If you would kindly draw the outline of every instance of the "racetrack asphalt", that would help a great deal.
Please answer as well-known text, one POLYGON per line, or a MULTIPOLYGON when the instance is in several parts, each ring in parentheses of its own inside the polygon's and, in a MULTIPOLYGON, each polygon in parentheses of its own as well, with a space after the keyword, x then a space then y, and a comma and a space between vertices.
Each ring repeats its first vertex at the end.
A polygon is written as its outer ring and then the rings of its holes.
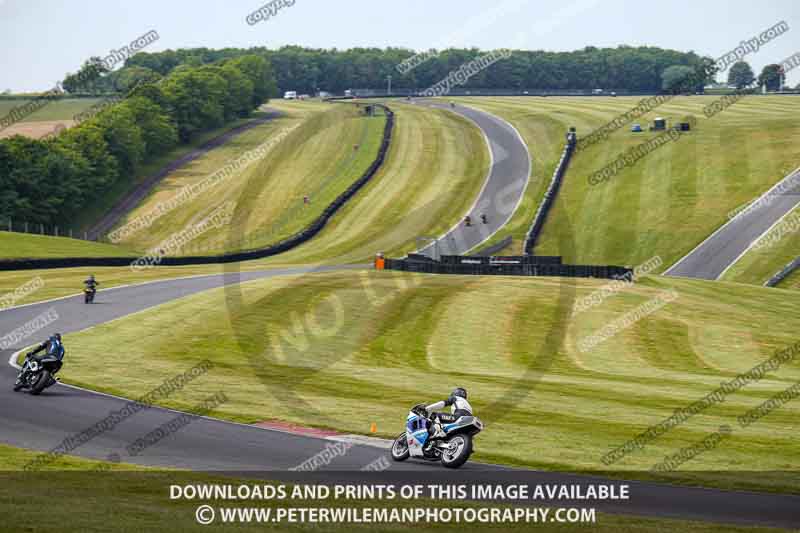
MULTIPOLYGON (((605 512, 800 528, 800 496, 726 491, 553 472, 543 472, 470 462, 456 472, 445 471, 440 465, 409 460, 403 463, 395 463, 383 474, 361 471, 364 467, 387 455, 387 450, 371 445, 357 444, 321 467, 317 479, 323 481, 378 482, 395 479, 419 483, 457 483, 598 484, 630 485, 631 499, 626 501, 568 502, 577 506, 591 506, 605 512)), ((222 471, 250 477, 275 478, 326 449, 337 437, 324 438, 290 433, 207 418, 201 418, 134 456, 123 456, 124 462, 157 467, 172 467, 203 471, 222 471)), ((51 332, 75 332, 193 294, 231 284, 277 276, 294 275, 345 269, 364 269, 364 265, 303 267, 182 278, 108 289, 98 292, 95 305, 84 306, 81 295, 14 308, 0 312, 0 337, 51 310, 59 317, 41 333, 21 340, 0 352, 4 363, 16 351, 36 342, 51 332)), ((53 450, 66 438, 86 430, 127 404, 127 400, 66 385, 57 385, 36 396, 11 391, 17 370, 3 363, 0 378, 0 442, 17 447, 43 451, 53 450)), ((153 407, 134 415, 71 451, 72 455, 105 460, 112 454, 120 454, 133 442, 176 417, 176 411, 153 407)), ((398 406, 398 434, 402 429, 406 406, 398 406)), ((124 353, 98 355, 97 364, 102 365, 103 356, 124 357, 124 353)), ((479 435, 475 446, 481 447, 479 435)), ((69 351, 65 363, 69 365, 69 351)))
POLYGON ((731 219, 666 271, 663 275, 711 280, 717 280, 746 253, 757 241, 786 215, 800 204, 800 168, 784 178, 737 215, 731 219))
POLYGON ((464 216, 471 216, 471 225, 467 227, 464 221, 460 221, 445 234, 438 237, 436 244, 430 243, 419 252, 432 257, 437 252, 441 255, 459 255, 467 253, 486 241, 509 221, 519 205, 525 192, 531 172, 531 158, 527 146, 517 131, 512 125, 498 117, 479 110, 461 105, 453 107, 445 103, 427 100, 422 100, 419 105, 449 110, 466 118, 478 126, 484 135, 491 155, 491 165, 482 189, 471 208, 464 216), (486 215, 487 223, 481 221, 481 214, 486 215))

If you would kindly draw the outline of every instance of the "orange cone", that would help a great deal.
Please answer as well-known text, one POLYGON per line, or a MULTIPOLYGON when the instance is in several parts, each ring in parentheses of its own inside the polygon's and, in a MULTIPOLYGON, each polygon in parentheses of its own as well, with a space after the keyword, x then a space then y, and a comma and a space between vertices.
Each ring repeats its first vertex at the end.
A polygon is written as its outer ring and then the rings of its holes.
POLYGON ((376 433, 377 431, 377 425, 374 421, 372 424, 371 422, 370 432, 372 433, 376 433))

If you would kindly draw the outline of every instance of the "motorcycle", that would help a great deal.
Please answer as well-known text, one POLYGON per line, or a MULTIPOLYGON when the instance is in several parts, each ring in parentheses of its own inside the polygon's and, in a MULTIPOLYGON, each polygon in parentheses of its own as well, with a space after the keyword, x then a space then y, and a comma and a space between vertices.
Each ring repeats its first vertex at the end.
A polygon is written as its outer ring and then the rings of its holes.
POLYGON ((430 430, 431 422, 425 406, 420 404, 411 409, 406 421, 406 430, 397 437, 393 443, 391 450, 392 459, 396 461, 404 461, 410 457, 414 457, 429 461, 441 461, 442 465, 448 468, 458 468, 466 463, 473 451, 473 437, 483 429, 483 423, 475 416, 438 415, 441 428, 445 436, 432 439, 430 430))
POLYGON ((97 291, 96 290, 95 288, 90 288, 88 287, 84 289, 85 297, 85 304, 90 304, 94 302, 95 295, 97 291))
POLYGON ((16 392, 22 389, 29 389, 32 395, 38 395, 47 388, 55 384, 57 380, 54 376, 61 368, 63 363, 59 358, 54 355, 47 355, 37 361, 28 353, 12 390, 16 392))

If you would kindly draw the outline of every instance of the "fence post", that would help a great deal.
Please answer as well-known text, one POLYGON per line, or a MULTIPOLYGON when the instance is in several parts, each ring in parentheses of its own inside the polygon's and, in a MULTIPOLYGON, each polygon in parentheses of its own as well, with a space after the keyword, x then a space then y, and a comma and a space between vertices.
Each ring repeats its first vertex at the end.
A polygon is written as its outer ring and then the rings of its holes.
POLYGON ((69 238, 73 238, 73 230, 70 226, 69 233, 69 238))
POLYGON ((40 234, 43 235, 44 235, 44 230, 43 225, 44 224, 40 223, 40 234))
POLYGON ((13 226, 12 219, 13 218, 9 217, 9 227, 8 231, 11 232, 13 231, 13 226))
POLYGON ((28 233, 29 231, 28 232, 29 226, 28 228, 28 223, 29 222, 25 221, 24 226, 24 233, 28 233))
POLYGON ((58 237, 59 236, 58 233, 58 226, 56 226, 58 225, 54 226, 54 236, 58 237))

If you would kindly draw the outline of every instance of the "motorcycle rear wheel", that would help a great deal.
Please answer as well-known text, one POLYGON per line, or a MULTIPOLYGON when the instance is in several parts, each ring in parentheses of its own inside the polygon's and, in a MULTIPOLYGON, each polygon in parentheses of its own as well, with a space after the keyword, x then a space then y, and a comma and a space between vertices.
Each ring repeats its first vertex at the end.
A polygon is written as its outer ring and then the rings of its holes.
POLYGON ((472 439, 470 435, 462 434, 458 434, 447 440, 448 448, 442 451, 441 461, 443 465, 448 468, 458 468, 464 464, 469 458, 472 452, 472 439))
POLYGON ((42 370, 37 380, 31 388, 31 395, 38 395, 47 387, 50 382, 51 376, 50 372, 46 370, 42 370))

